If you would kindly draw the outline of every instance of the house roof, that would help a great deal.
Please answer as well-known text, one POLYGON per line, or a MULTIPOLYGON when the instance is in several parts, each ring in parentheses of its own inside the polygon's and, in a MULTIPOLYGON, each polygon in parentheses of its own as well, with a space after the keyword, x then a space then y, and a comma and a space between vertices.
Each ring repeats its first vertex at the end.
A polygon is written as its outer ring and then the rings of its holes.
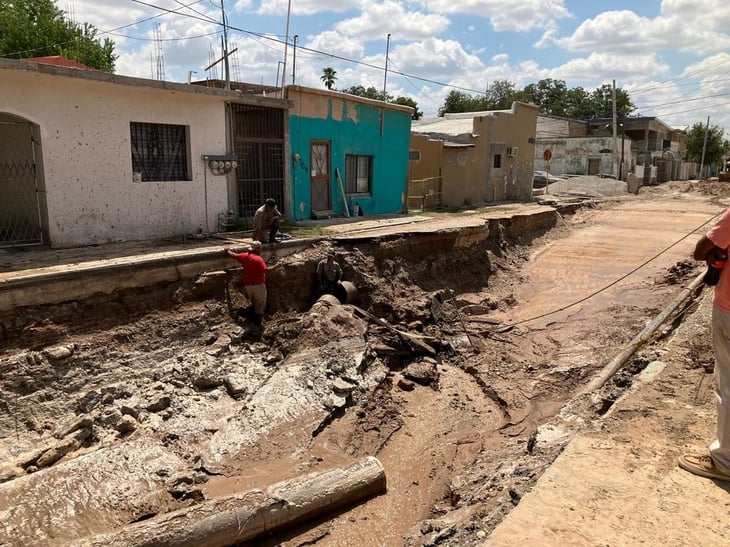
POLYGON ((475 137, 479 135, 474 133, 474 119, 480 117, 501 113, 511 113, 511 110, 494 110, 492 111, 486 111, 459 113, 446 113, 441 117, 423 118, 419 120, 414 120, 411 125, 411 132, 418 133, 451 137, 469 135, 475 137))
POLYGON ((49 56, 37 57, 22 59, 25 61, 35 62, 44 64, 87 70, 97 70, 84 64, 67 58, 63 56, 57 55, 55 56, 49 56))
POLYGON ((4 58, 0 58, 0 81, 14 71, 40 74, 54 77, 69 78, 79 81, 85 81, 113 85, 118 85, 142 88, 163 90, 175 93, 184 93, 202 96, 218 97, 223 100, 228 100, 238 103, 288 109, 294 105, 291 101, 277 97, 268 97, 246 94, 238 90, 228 90, 189 84, 125 76, 94 70, 83 70, 44 63, 4 58))

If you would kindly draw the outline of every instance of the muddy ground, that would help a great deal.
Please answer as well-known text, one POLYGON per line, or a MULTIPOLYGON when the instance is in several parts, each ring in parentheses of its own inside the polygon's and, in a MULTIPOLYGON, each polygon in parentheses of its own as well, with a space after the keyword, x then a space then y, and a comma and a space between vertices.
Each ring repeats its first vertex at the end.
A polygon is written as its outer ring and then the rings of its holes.
MULTIPOLYGON (((261 332, 246 317, 235 268, 201 277, 195 284, 158 286, 145 292, 117 294, 115 298, 20 310, 4 319, 0 373, 0 545, 61 545, 108 532, 214 497, 258 487, 375 456, 382 462, 387 478, 387 493, 355 506, 256 541, 257 545, 480 545, 563 449, 563 440, 544 436, 540 431, 701 269, 687 258, 703 219, 728 195, 724 184, 667 183, 621 200, 590 204, 559 220, 554 228, 514 237, 496 233, 416 259, 382 250, 399 245, 397 236, 363 245, 346 241, 326 241, 284 260, 285 267, 269 277, 274 306, 261 332), (302 287, 288 299, 275 291, 292 286, 291 277, 309 275, 326 248, 334 248, 348 278, 358 289, 357 298, 343 305, 331 298, 312 304, 302 287), (679 247, 669 247, 679 236, 654 241, 642 226, 666 220, 674 205, 678 214, 697 206, 697 219, 676 222, 676 232, 692 236, 679 247), (632 245, 632 252, 606 247, 607 239, 633 236, 653 244, 632 245), (656 254, 660 257, 628 277, 623 276, 656 254)), ((643 348, 592 401, 576 410, 580 424, 603 415, 643 368, 657 358, 672 326, 643 348)), ((688 347, 691 362, 712 369, 709 338, 699 336, 688 347)))

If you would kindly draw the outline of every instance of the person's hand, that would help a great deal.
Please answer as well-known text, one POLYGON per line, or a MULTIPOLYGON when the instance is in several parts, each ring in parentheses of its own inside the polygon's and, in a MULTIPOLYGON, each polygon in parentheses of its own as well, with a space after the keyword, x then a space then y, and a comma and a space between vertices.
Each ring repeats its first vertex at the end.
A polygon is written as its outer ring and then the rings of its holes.
POLYGON ((719 261, 723 261, 727 260, 727 251, 718 247, 714 247, 709 251, 705 257, 706 262, 710 265, 719 261))

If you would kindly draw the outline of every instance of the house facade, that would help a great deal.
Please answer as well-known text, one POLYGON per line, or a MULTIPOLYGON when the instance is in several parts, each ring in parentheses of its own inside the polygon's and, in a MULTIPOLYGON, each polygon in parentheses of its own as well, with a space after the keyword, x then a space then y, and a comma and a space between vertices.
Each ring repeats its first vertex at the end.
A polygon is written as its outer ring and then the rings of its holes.
POLYGON ((527 200, 532 198, 532 183, 535 136, 538 106, 515 102, 510 110, 446 114, 442 117, 423 119, 412 123, 409 175, 409 199, 411 208, 420 208, 419 203, 428 207, 437 201, 444 207, 460 207, 507 200, 527 200))
POLYGON ((283 199, 286 167, 283 157, 289 102, 283 99, 244 95, 240 92, 120 76, 98 72, 0 58, 0 246, 38 243, 62 247, 178 236, 202 230, 216 232, 219 216, 232 210, 243 217, 270 193, 283 199), (260 151, 273 143, 279 162, 273 176, 262 171, 260 151))
POLYGON ((293 220, 327 217, 402 213, 404 209, 411 119, 413 110, 409 107, 374 100, 323 89, 316 89, 293 85, 285 87, 285 96, 292 104, 289 114, 289 165, 291 183, 289 187, 293 220))
POLYGON ((696 175, 696 165, 682 161, 685 155, 684 132, 669 126, 655 117, 625 117, 618 120, 614 138, 613 120, 609 118, 592 119, 587 121, 575 120, 540 114, 538 118, 535 154, 535 169, 548 171, 556 175, 564 174, 609 175, 626 181, 627 174, 632 173, 645 184, 653 184, 670 180, 686 180, 696 175), (550 166, 544 159, 546 150, 550 150, 550 166))

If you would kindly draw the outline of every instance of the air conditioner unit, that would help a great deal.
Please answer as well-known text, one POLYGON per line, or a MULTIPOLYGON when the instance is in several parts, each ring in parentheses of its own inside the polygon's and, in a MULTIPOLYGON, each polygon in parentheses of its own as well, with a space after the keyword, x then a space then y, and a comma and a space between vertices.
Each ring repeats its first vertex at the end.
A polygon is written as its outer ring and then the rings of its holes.
POLYGON ((510 146, 508 147, 507 148, 507 156, 510 156, 514 157, 518 155, 518 150, 519 150, 518 146, 510 146))

